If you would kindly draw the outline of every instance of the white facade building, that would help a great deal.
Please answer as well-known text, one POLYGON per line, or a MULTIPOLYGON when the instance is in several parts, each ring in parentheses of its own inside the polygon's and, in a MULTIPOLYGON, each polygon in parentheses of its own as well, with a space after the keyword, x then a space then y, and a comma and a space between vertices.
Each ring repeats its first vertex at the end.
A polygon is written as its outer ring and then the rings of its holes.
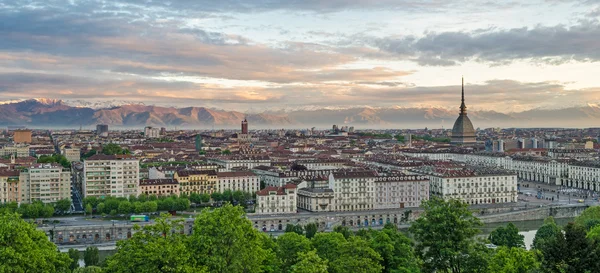
POLYGON ((377 174, 373 171, 341 171, 339 172, 334 172, 329 175, 329 188, 334 190, 334 211, 347 211, 370 210, 374 209, 375 186, 374 184, 377 174))
POLYGON ((40 201, 44 203, 53 203, 63 199, 70 199, 71 195, 70 185, 71 181, 71 171, 58 164, 37 164, 21 171, 19 179, 22 186, 21 189, 21 202, 26 203, 31 203, 36 201, 40 201))
POLYGON ((144 137, 147 138, 159 138, 160 136, 160 128, 156 128, 148 126, 144 128, 144 137))
POLYGON ((63 156, 70 162, 76 161, 80 161, 81 151, 81 149, 76 147, 67 147, 69 148, 64 148, 62 151, 63 156))
POLYGON ((257 197, 257 201, 255 213, 258 214, 276 214, 297 213, 297 191, 297 186, 291 183, 281 187, 268 187, 256 193, 257 197))
POLYGON ((83 193, 84 197, 92 196, 101 197, 111 196, 118 197, 128 197, 132 195, 136 196, 139 195, 139 160, 130 156, 124 155, 94 155, 84 161, 84 174, 83 193))
POLYGON ((417 173, 428 176, 430 181, 430 190, 431 194, 445 199, 458 199, 472 205, 483 204, 506 203, 517 202, 517 175, 501 169, 468 167, 470 168, 446 168, 424 167, 414 171, 417 173))
POLYGON ((221 172, 217 173, 218 182, 217 183, 217 191, 222 193, 226 190, 247 192, 248 193, 252 193, 257 192, 260 188, 260 182, 259 177, 255 174, 249 171, 241 171, 239 172, 221 172))
POLYGON ((398 208, 419 207, 423 201, 429 200, 429 179, 423 175, 396 175, 394 176, 379 176, 374 180, 375 190, 375 196, 374 209, 391 209, 398 208))
POLYGON ((231 171, 235 167, 241 167, 246 168, 250 170, 258 166, 271 166, 271 161, 268 156, 259 156, 239 157, 235 156, 231 157, 225 157, 208 158, 207 160, 209 164, 210 163, 216 164, 224 167, 226 169, 223 171, 231 171))
POLYGON ((16 155, 16 157, 21 158, 30 156, 30 150, 29 146, 18 145, 16 146, 5 146, 1 148, 0 149, 0 156, 4 157, 5 156, 16 155))

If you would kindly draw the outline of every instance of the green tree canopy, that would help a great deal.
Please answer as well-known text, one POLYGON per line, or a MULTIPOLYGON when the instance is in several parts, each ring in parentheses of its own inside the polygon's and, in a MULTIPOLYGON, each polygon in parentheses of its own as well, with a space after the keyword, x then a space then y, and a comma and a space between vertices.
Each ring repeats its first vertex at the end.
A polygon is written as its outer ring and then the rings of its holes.
POLYGON ((117 242, 117 253, 108 259, 106 270, 108 272, 123 273, 146 272, 180 272, 184 273, 199 272, 207 272, 205 267, 197 266, 195 260, 193 260, 191 252, 187 247, 188 238, 180 232, 183 231, 183 220, 169 220, 169 214, 162 214, 160 218, 157 217, 155 225, 146 225, 142 228, 135 226, 136 231, 131 239, 117 242))
POLYGON ((101 267, 97 266, 90 266, 88 267, 80 267, 74 270, 73 273, 102 273, 103 271, 103 269, 101 267))
POLYGON ((19 215, 15 213, 5 213, 0 216, 0 272, 43 272, 56 273, 68 272, 71 261, 68 254, 59 252, 57 247, 47 238, 45 233, 36 229, 34 225, 21 219, 19 215))
POLYGON ((327 261, 322 259, 317 255, 315 250, 314 250, 298 254, 298 262, 292 266, 291 273, 328 273, 327 266, 327 261))
MULTIPOLYGON (((586 227, 586 222, 591 223, 595 223, 596 220, 600 220, 600 206, 593 206, 586 208, 582 213, 582 214, 575 218, 575 223, 581 226, 586 227)), ((592 227, 587 227, 590 228, 592 227)))
POLYGON ((492 257, 489 264, 489 272, 500 273, 536 273, 540 266, 540 262, 537 260, 535 252, 526 250, 519 247, 513 247, 511 248, 504 246, 498 248, 492 257))
POLYGON ((260 272, 264 260, 266 256, 266 251, 261 248, 261 235, 257 230, 252 227, 252 223, 246 218, 242 207, 226 204, 225 206, 212 210, 205 209, 197 217, 194 223, 193 233, 190 239, 190 245, 189 249, 192 253, 194 258, 199 264, 207 267, 210 272, 224 273, 235 272, 260 272))
POLYGON ((510 223, 505 227, 501 226, 491 232, 488 238, 492 244, 499 246, 505 246, 510 248, 513 247, 518 247, 522 248, 525 247, 524 242, 524 236, 519 234, 518 228, 512 223, 510 223))
POLYGON ((313 238, 318 231, 318 227, 316 223, 308 223, 304 228, 306 234, 305 234, 308 239, 309 239, 313 238))
POLYGON ((312 239, 312 244, 315 249, 320 257, 326 260, 330 263, 339 257, 342 250, 343 245, 347 242, 345 238, 341 233, 335 232, 329 233, 317 233, 312 239))
POLYGON ((383 272, 396 273, 409 273, 420 272, 420 266, 419 261, 414 252, 412 243, 410 239, 402 233, 397 230, 395 226, 387 226, 381 231, 374 231, 371 242, 371 247, 379 253, 383 260, 382 264, 384 268, 383 272))
POLYGON ((347 239, 352 236, 352 233, 348 227, 344 226, 335 226, 333 231, 341 234, 347 239))
POLYGON ((567 272, 600 272, 600 264, 592 243, 586 236, 586 232, 584 227, 574 223, 569 223, 564 229, 564 233, 560 232, 556 233, 554 238, 548 239, 541 246, 541 253, 543 254, 542 267, 545 272, 554 272, 558 273, 567 272))
POLYGON ((102 153, 106 155, 113 155, 120 154, 124 154, 125 152, 119 145, 112 143, 111 143, 104 145, 102 148, 102 153))
POLYGON ((555 239, 556 235, 560 233, 560 229, 555 223, 553 218, 550 217, 545 220, 543 225, 538 229, 535 236, 533 240, 532 248, 542 250, 547 241, 555 239))
POLYGON ((303 235, 304 233, 304 229, 302 225, 298 224, 299 225, 291 224, 287 224, 285 230, 286 233, 292 232, 297 234, 299 235, 303 235))
POLYGON ((83 255, 84 257, 84 262, 86 267, 89 266, 95 266, 99 265, 99 252, 98 248, 94 246, 91 246, 86 248, 83 255))
POLYGON ((68 199, 62 199, 57 201, 54 205, 56 211, 65 212, 67 212, 71 207, 71 200, 67 198, 68 199))
POLYGON ((277 250, 278 250, 277 255, 282 261, 282 272, 288 272, 291 268, 291 266, 298 262, 298 254, 303 252, 307 252, 312 249, 311 242, 307 238, 302 235, 297 234, 293 232, 288 232, 277 238, 276 242, 278 247, 277 250))
POLYGON ((69 268, 72 270, 74 270, 79 267, 80 252, 76 249, 71 248, 68 251, 69 258, 71 259, 71 264, 70 262, 69 268))
POLYGON ((370 247, 369 242, 357 236, 353 236, 348 239, 347 242, 342 245, 340 255, 335 259, 329 263, 330 272, 335 273, 355 272, 356 273, 377 273, 382 272, 383 268, 381 264, 382 258, 377 252, 370 247))
POLYGON ((470 212, 466 203, 455 199, 446 201, 439 198, 433 198, 423 203, 424 211, 418 219, 411 226, 410 230, 417 242, 417 253, 425 263, 426 271, 435 272, 462 272, 466 270, 466 265, 469 264, 468 258, 474 257, 471 253, 476 243, 474 236, 479 232, 478 227, 482 225, 479 220, 470 212))

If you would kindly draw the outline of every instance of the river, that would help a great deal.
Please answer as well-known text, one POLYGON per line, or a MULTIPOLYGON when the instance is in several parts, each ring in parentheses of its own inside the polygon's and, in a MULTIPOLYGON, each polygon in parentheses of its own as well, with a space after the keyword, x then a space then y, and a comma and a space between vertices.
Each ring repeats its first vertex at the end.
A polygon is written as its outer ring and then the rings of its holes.
MULTIPOLYGON (((536 233, 538 228, 542 226, 544 220, 531 220, 527 221, 523 221, 513 222, 519 230, 519 234, 524 235, 524 240, 526 248, 529 250, 533 242, 536 233)), ((500 222, 496 223, 489 223, 485 224, 481 229, 483 236, 487 237, 492 231, 501 226, 506 226, 509 222, 500 222)), ((564 226, 575 219, 573 218, 562 218, 560 219, 555 219, 556 224, 559 226, 564 226)))

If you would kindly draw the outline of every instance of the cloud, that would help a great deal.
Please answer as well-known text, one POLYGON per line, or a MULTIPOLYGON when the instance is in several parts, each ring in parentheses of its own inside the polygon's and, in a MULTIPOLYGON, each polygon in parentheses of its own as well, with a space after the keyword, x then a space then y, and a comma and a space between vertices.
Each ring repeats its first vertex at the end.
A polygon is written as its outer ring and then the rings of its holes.
POLYGON ((598 49, 600 37, 600 25, 598 21, 587 20, 572 26, 560 26, 548 27, 544 26, 517 28, 505 30, 499 29, 484 29, 468 32, 433 32, 425 33, 422 37, 408 36, 403 37, 365 38, 366 42, 386 52, 402 58, 407 58, 425 66, 450 66, 472 60, 496 64, 504 64, 523 59, 554 65, 571 61, 590 62, 596 62, 600 60, 600 53, 598 49))

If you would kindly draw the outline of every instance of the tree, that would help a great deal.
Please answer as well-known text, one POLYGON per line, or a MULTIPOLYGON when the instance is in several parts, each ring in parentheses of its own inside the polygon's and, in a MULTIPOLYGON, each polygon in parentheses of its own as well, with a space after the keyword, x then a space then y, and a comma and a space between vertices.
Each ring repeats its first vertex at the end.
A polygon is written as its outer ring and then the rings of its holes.
POLYGON ((208 203, 210 200, 211 196, 209 194, 203 193, 204 194, 200 194, 200 199, 202 203, 208 203))
POLYGON ((63 212, 63 213, 68 211, 71 207, 71 200, 67 198, 68 199, 62 199, 57 201, 54 206, 56 211, 63 212))
POLYGON ((100 201, 97 197, 91 196, 93 197, 85 197, 83 200, 83 204, 86 208, 88 204, 90 204, 92 208, 97 206, 100 202, 100 201))
POLYGON ((58 272, 68 272, 71 261, 68 254, 59 252, 57 246, 48 239, 43 231, 38 231, 33 224, 25 222, 17 213, 5 213, 0 215, 0 272, 47 272, 51 273, 58 272))
POLYGON ((560 233, 560 228, 557 226, 552 217, 550 217, 545 220, 543 225, 538 229, 532 243, 532 248, 539 250, 543 249, 545 244, 549 241, 555 239, 558 233, 560 233))
POLYGON ((200 194, 196 193, 191 193, 189 197, 190 201, 197 204, 201 204, 202 202, 202 200, 200 194))
POLYGON ((425 263, 425 267, 426 271, 435 272, 451 272, 456 273, 466 271, 465 265, 470 263, 468 260, 472 257, 471 252, 476 242, 473 237, 480 231, 476 228, 481 226, 481 222, 470 212, 466 203, 455 199, 446 201, 439 198, 433 198, 423 203, 424 212, 421 215, 413 224, 410 228, 410 230, 417 242, 416 250, 418 255, 425 263))
POLYGON ((287 272, 292 268, 290 267, 298 262, 298 254, 304 252, 308 252, 311 248, 311 242, 305 237, 301 235, 297 234, 293 232, 289 232, 277 238, 277 241, 276 241, 278 248, 277 256, 282 260, 282 272, 287 272))
POLYGON ((347 240, 351 235, 352 237, 352 233, 348 227, 344 226, 336 226, 333 231, 342 234, 347 240))
POLYGON ((121 201, 118 206, 118 212, 121 214, 128 214, 132 212, 133 210, 133 205, 128 201, 121 201))
POLYGON ((134 203, 133 204, 133 212, 137 214, 139 214, 143 212, 144 212, 144 203, 140 202, 136 202, 134 203))
POLYGON ((88 203, 85 208, 85 212, 90 215, 93 213, 93 209, 91 204, 88 203))
POLYGON ((87 267, 80 267, 74 270, 73 273, 102 273, 103 271, 101 267, 97 266, 91 266, 87 267))
POLYGON ((183 220, 169 220, 169 214, 162 214, 156 221, 155 225, 147 225, 142 228, 135 226, 136 231, 130 239, 117 242, 117 252, 111 257, 107 261, 106 271, 118 273, 139 272, 181 272, 185 273, 198 272, 206 272, 206 268, 201 267, 196 265, 191 253, 187 247, 188 238, 183 234, 183 220))
POLYGON ((143 203, 144 212, 149 213, 156 212, 158 209, 158 205, 156 201, 147 201, 143 203))
POLYGON ((499 246, 514 247, 525 248, 524 241, 524 236, 519 234, 517 227, 513 223, 509 223, 506 227, 501 226, 491 232, 488 238, 492 244, 499 246))
POLYGON ((89 266, 97 266, 99 263, 99 252, 97 247, 91 246, 92 247, 87 247, 84 252, 84 262, 86 267, 89 266))
POLYGON ((211 194, 211 197, 213 201, 222 201, 223 199, 223 198, 222 194, 218 192, 215 192, 211 194))
POLYGON ((220 153, 223 155, 231 155, 232 154, 230 150, 227 149, 223 151, 220 153))
POLYGON ((417 258, 414 252, 411 240, 402 233, 398 231, 394 225, 386 225, 382 231, 371 231, 375 234, 372 236, 371 247, 380 254, 383 260, 382 264, 384 268, 383 272, 406 273, 420 272, 420 266, 417 258))
POLYGON ((575 223, 581 226, 585 227, 586 225, 586 221, 590 223, 594 223, 593 219, 594 220, 600 220, 600 206, 593 206, 586 208, 582 213, 582 214, 575 218, 575 223))
POLYGON ((179 211, 184 211, 190 208, 190 202, 188 199, 182 198, 178 198, 174 200, 174 210, 179 211))
POLYGON ((369 242, 357 236, 353 236, 345 243, 341 247, 340 255, 335 259, 329 263, 330 272, 335 273, 355 272, 358 273, 375 273, 382 272, 383 268, 380 264, 382 260, 381 256, 369 246, 369 242))
POLYGON ((500 246, 492 257, 489 264, 488 272, 503 273, 525 273, 536 272, 539 268, 540 264, 536 257, 535 252, 526 250, 519 247, 512 247, 500 246))
POLYGON ((291 171, 306 171, 308 170, 306 166, 299 164, 298 165, 295 161, 291 166, 291 168, 290 166, 291 171))
POLYGON ((264 260, 266 256, 266 251, 261 248, 261 235, 257 230, 252 227, 252 223, 244 215, 243 207, 237 206, 233 206, 228 204, 212 211, 208 209, 203 210, 197 217, 194 223, 193 232, 190 238, 190 242, 189 249, 192 253, 194 258, 199 264, 207 267, 209 272, 259 272, 264 260))
POLYGON ((222 192, 222 199, 223 201, 232 202, 233 198, 233 192, 230 190, 226 190, 222 192))
POLYGON ((309 223, 304 227, 306 234, 306 238, 311 239, 314 237, 318 230, 318 227, 316 223, 309 223))
MULTIPOLYGON (((99 214, 106 213, 105 207, 104 203, 99 203, 96 208, 96 212, 99 214)), ((87 208, 86 209, 87 211, 87 208)))
POLYGON ((591 240, 597 242, 595 243, 600 243, 600 225, 595 225, 587 234, 587 238, 589 238, 591 240))
POLYGON ((298 262, 294 265, 293 265, 291 269, 291 273, 328 273, 327 266, 327 261, 322 259, 317 255, 315 250, 302 253, 299 253, 298 258, 298 262))
POLYGON ((326 260, 330 263, 339 257, 341 250, 343 246, 347 241, 341 233, 335 232, 330 233, 317 233, 311 241, 313 246, 317 252, 318 256, 326 260))
POLYGON ((80 252, 76 249, 69 249, 68 251, 68 255, 71 260, 71 262, 69 266, 70 270, 74 270, 79 267, 80 252))
POLYGON ((299 223, 298 225, 292 224, 287 224, 285 229, 285 233, 291 232, 295 233, 299 235, 303 235, 304 233, 304 228, 299 223))
POLYGON ((113 143, 109 143, 109 144, 103 146, 102 151, 102 153, 106 155, 110 155, 123 154, 124 152, 122 148, 118 145, 113 143))
POLYGON ((564 229, 564 233, 560 232, 556 233, 554 238, 545 241, 540 251, 543 255, 542 266, 545 272, 598 272, 600 271, 600 263, 596 256, 592 242, 586 236, 586 232, 584 227, 574 223, 569 223, 564 229))

